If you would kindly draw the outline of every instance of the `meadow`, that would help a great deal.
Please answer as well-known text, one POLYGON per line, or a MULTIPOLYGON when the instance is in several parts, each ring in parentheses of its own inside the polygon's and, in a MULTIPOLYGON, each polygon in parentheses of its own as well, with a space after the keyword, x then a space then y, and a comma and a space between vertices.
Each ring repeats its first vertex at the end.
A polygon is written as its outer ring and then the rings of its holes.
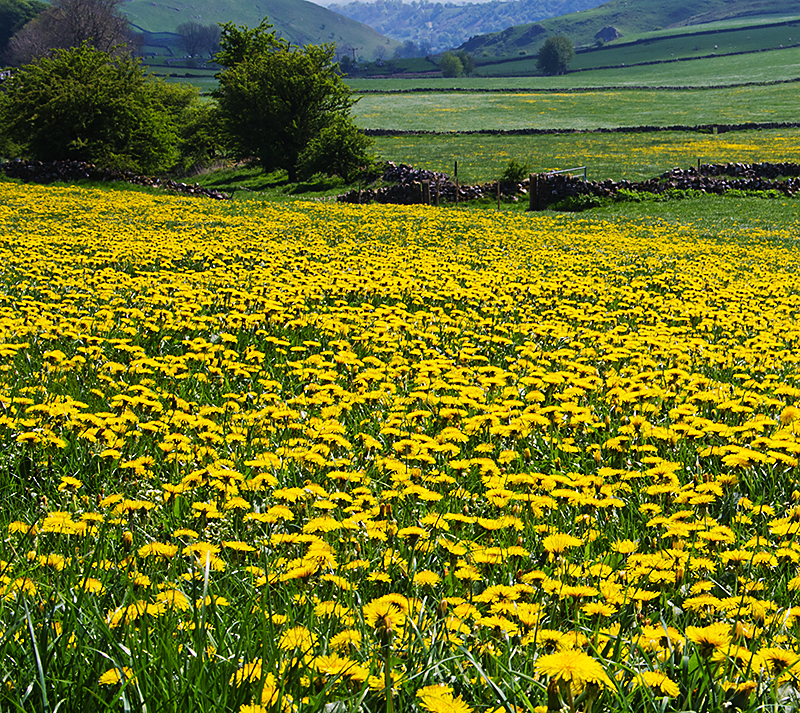
POLYGON ((359 127, 367 129, 450 132, 527 129, 576 130, 618 127, 732 124, 743 122, 796 122, 796 87, 791 83, 765 86, 674 90, 664 89, 619 89, 552 92, 522 91, 506 92, 420 92, 388 95, 373 93, 363 95, 351 110, 359 127))
POLYGON ((14 710, 453 712, 759 710, 797 704, 800 567, 798 465, 800 418, 798 225, 791 208, 764 214, 760 228, 731 221, 692 224, 671 216, 568 216, 410 207, 333 206, 316 203, 218 202, 148 193, 0 183, 2 341, 0 396, 5 466, 0 472, 0 708, 14 710))
POLYGON ((622 132, 616 133, 572 133, 537 135, 408 135, 375 137, 375 150, 380 158, 453 175, 454 161, 458 161, 458 174, 462 183, 477 183, 494 180, 502 175, 511 160, 528 166, 532 173, 586 166, 589 180, 646 180, 674 167, 688 168, 698 163, 759 162, 800 162, 800 152, 796 130, 749 130, 718 134, 668 131, 647 133, 622 132))

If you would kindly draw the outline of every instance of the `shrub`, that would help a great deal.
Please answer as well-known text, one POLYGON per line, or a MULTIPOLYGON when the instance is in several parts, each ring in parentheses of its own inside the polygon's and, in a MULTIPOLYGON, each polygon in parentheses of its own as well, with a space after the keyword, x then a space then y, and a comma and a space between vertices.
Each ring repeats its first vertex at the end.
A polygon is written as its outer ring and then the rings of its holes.
POLYGON ((502 183, 513 183, 517 184, 529 177, 530 172, 530 168, 528 164, 518 162, 514 159, 509 161, 509 162, 500 179, 502 183))
MULTIPOLYGON (((18 70, 4 86, 5 91, 0 97, 0 120, 6 129, 7 142, 16 145, 23 155, 33 159, 46 161, 72 159, 83 160, 117 169, 149 173, 166 171, 180 161, 179 135, 174 116, 170 112, 168 96, 178 94, 163 83, 150 82, 144 75, 140 63, 126 56, 115 57, 84 44, 77 48, 55 51, 53 55, 40 58, 18 70)), ((190 103, 185 97, 176 103, 187 107, 190 103)))

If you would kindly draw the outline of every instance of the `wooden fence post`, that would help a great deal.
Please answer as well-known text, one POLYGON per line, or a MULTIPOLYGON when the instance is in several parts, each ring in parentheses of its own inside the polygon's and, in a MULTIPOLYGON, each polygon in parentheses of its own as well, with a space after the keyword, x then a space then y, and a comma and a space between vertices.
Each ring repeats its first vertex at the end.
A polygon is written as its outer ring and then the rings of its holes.
POLYGON ((500 210, 500 181, 498 178, 496 182, 497 204, 497 209, 500 210))

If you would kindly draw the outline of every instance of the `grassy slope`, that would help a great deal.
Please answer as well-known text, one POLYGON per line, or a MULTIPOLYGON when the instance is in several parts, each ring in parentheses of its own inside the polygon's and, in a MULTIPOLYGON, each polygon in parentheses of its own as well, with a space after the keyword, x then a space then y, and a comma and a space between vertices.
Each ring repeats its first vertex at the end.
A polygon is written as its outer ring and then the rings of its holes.
POLYGON ((596 8, 547 20, 537 23, 546 30, 545 34, 531 34, 532 25, 522 25, 506 29, 500 33, 473 38, 463 47, 479 56, 507 56, 536 51, 547 37, 562 34, 568 36, 577 47, 595 44, 595 33, 607 26, 616 27, 624 36, 615 43, 625 42, 630 37, 640 37, 646 33, 672 28, 685 33, 691 25, 746 20, 753 23, 767 19, 779 20, 798 16, 797 4, 786 0, 747 2, 743 0, 705 0, 701 3, 680 0, 666 4, 645 0, 612 0, 596 8))
POLYGON ((250 3, 241 3, 234 0, 193 0, 192 4, 172 1, 131 0, 122 7, 132 23, 150 32, 174 33, 178 25, 195 20, 204 24, 230 22, 255 26, 266 16, 282 36, 298 44, 336 43, 340 48, 356 48, 357 53, 371 60, 377 47, 383 45, 390 56, 399 43, 383 36, 371 28, 305 0, 273 0, 250 3))
POLYGON ((532 60, 521 60, 511 63, 481 67, 480 71, 483 76, 452 79, 435 78, 425 79, 370 79, 348 78, 349 85, 357 91, 386 91, 431 89, 436 90, 461 88, 476 90, 520 89, 549 90, 635 86, 670 87, 694 87, 719 86, 757 82, 784 81, 800 78, 800 48, 793 47, 759 53, 698 59, 649 65, 627 66, 623 68, 588 70, 554 77, 534 76, 529 75, 532 60), (491 76, 489 71, 495 67, 500 76, 491 76))

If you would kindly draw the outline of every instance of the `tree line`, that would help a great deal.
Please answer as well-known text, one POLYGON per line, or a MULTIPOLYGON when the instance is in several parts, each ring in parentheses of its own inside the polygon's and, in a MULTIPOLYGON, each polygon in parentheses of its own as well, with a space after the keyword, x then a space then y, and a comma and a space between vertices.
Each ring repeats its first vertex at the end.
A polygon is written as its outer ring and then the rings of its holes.
MULTIPOLYGON (((75 47, 39 47, 33 57, 0 83, 0 155, 46 161, 76 159, 116 169, 151 174, 188 172, 221 156, 258 163, 265 171, 285 170, 291 182, 320 173, 340 176, 350 182, 359 169, 371 163, 369 139, 357 130, 349 111, 355 100, 337 68, 334 45, 298 47, 277 36, 265 20, 256 29, 229 23, 219 26, 216 38, 203 37, 205 49, 212 40, 219 49, 213 57, 220 66, 219 85, 211 101, 204 101, 194 87, 172 84, 145 73, 140 60, 133 58, 121 29, 113 43, 104 32, 78 33, 75 47)), ((112 19, 119 19, 119 0, 55 0, 51 10, 61 12, 66 3, 84 2, 106 7, 112 19)), ((51 12, 50 8, 36 16, 34 22, 51 12)))

